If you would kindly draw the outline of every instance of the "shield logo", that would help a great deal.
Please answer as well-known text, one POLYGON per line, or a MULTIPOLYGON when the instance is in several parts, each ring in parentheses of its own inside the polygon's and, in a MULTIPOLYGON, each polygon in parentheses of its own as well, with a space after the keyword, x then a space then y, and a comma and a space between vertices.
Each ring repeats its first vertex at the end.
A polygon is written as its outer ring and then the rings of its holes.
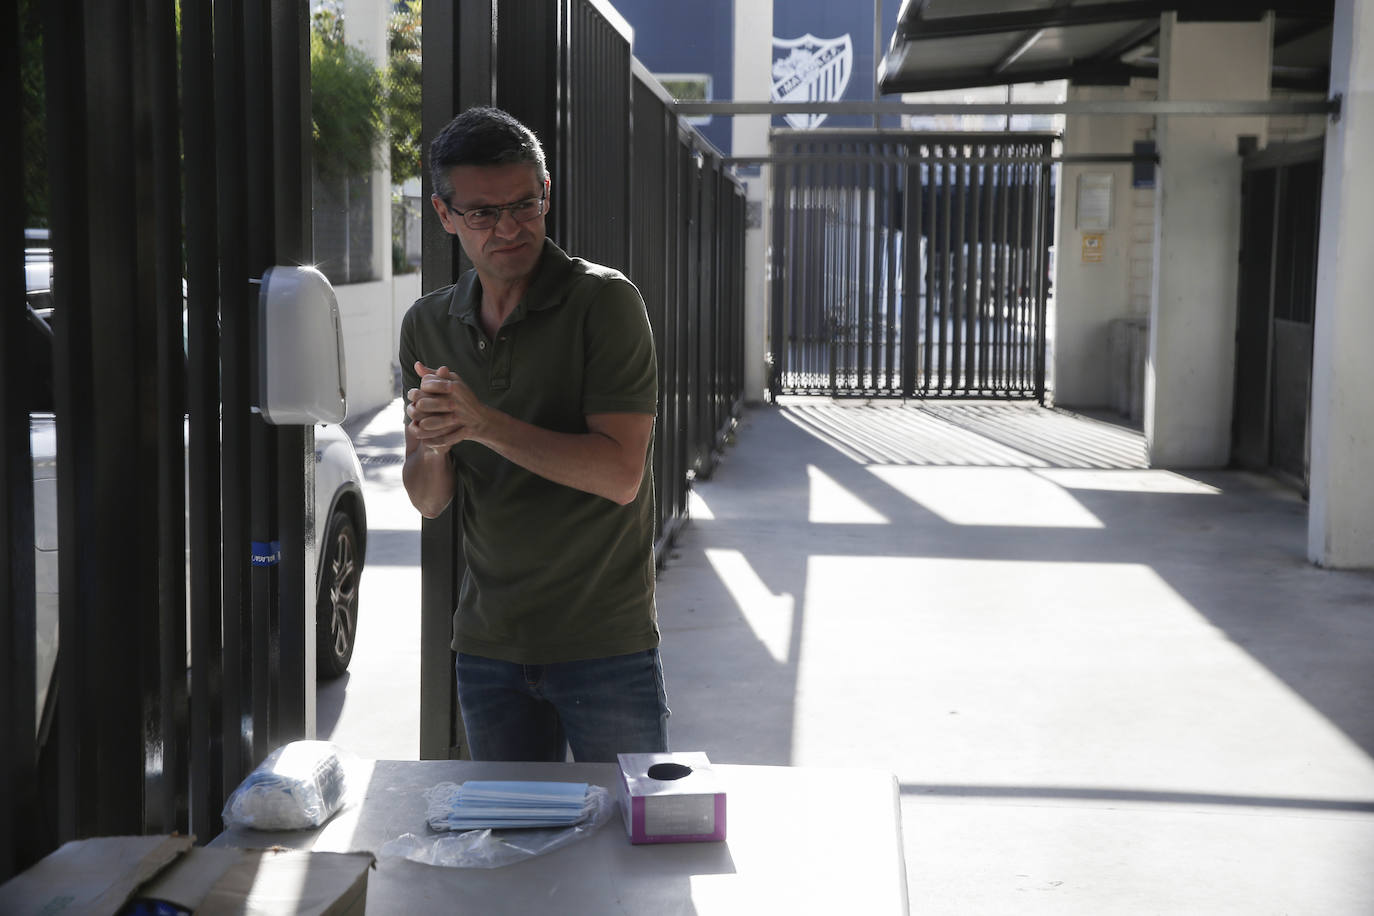
MULTIPOLYGON (((840 101, 847 87, 853 63, 853 49, 850 34, 830 39, 820 39, 809 33, 797 39, 773 39, 772 97, 775 102, 840 101)), ((813 129, 825 121, 827 114, 788 113, 784 116, 790 125, 799 129, 813 129)))

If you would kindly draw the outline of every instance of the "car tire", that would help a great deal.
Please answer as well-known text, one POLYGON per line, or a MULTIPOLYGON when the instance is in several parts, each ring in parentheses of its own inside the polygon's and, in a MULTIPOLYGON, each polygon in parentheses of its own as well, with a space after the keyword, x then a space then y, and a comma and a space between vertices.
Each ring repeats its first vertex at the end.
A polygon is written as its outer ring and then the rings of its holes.
POLYGON ((360 543, 354 523, 346 512, 336 511, 331 517, 322 547, 323 553, 317 602, 317 674, 320 679, 333 679, 345 674, 355 646, 358 608, 358 589, 362 565, 360 543))

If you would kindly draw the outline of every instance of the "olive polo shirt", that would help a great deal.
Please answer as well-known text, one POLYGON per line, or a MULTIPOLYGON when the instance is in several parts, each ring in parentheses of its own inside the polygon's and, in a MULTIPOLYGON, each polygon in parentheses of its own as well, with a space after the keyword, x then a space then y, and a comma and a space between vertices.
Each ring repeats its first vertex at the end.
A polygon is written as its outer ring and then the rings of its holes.
MULTIPOLYGON (((628 505, 549 481, 517 465, 479 443, 463 442, 453 448, 466 566, 454 619, 452 647, 457 651, 524 664, 544 664, 625 654, 657 647, 659 640, 654 601, 654 525, 653 448, 651 440, 639 493, 628 505)), ((471 387, 481 402, 537 426, 561 432, 585 433, 587 413, 657 413, 657 357, 645 306, 638 291, 619 271, 567 256, 554 242, 546 240, 528 292, 492 340, 478 321, 482 290, 475 271, 468 270, 455 284, 417 299, 402 320, 399 353, 405 389, 417 387, 416 359, 432 369, 447 365, 471 387)))

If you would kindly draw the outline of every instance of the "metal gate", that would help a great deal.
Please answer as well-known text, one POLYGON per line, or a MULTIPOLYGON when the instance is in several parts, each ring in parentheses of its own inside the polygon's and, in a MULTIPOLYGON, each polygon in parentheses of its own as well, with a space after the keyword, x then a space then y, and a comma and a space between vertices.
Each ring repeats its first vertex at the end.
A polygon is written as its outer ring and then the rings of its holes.
POLYGON ((271 748, 307 733, 313 715, 314 545, 314 426, 269 427, 255 409, 257 280, 268 266, 310 261, 309 9, 297 0, 48 0, 23 4, 26 44, 10 29, 0 31, 5 123, 15 125, 6 173, 5 250, 13 268, 0 286, 0 422, 3 426, 0 513, 0 753, 0 882, 66 841, 87 836, 181 832, 209 839, 219 832, 224 798, 271 748), (52 413, 55 417, 55 485, 43 491, 47 517, 56 519, 57 628, 38 631, 36 553, 53 551, 51 530, 36 536, 28 393, 47 379, 27 374, 30 321, 17 269, 23 211, 13 203, 23 180, 18 124, 45 124, 51 291, 52 413), (23 109, 16 62, 22 54, 43 60, 40 110, 23 109), (39 641, 57 658, 50 686, 36 684, 39 641), (254 562, 273 541, 281 544, 280 562, 254 562))
POLYGON ((1321 191, 1323 142, 1319 140, 1276 145, 1245 156, 1242 175, 1242 227, 1236 339, 1236 365, 1232 435, 1232 460, 1236 465, 1275 473, 1307 491, 1309 471, 1309 412, 1321 191))
POLYGON ((770 392, 871 397, 1044 398, 1046 309, 1052 235, 1051 134, 932 134, 838 131, 775 131, 772 150, 774 167, 770 392))

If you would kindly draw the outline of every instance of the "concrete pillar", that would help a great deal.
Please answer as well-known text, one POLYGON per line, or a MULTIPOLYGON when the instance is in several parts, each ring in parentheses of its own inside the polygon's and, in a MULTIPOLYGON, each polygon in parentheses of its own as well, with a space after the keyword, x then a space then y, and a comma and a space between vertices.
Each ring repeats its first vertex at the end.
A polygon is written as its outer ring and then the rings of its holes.
POLYGON ((1369 357, 1374 335, 1374 177, 1369 166, 1369 151, 1374 148, 1374 7, 1359 0, 1339 0, 1335 3, 1330 91, 1343 99, 1339 119, 1327 127, 1322 195, 1313 352, 1310 466, 1309 558, 1320 566, 1374 569, 1374 424, 1374 360, 1369 357))
MULTIPOLYGON (((1221 467, 1229 461, 1234 374, 1234 346, 1240 219, 1240 160, 1236 150, 1239 135, 1254 135, 1263 143, 1264 118, 1161 116, 1158 129, 1157 232, 1144 424, 1150 464, 1157 467, 1221 467)), ((1261 100, 1268 99, 1273 21, 1271 15, 1256 23, 1178 22, 1176 13, 1165 13, 1161 21, 1160 96, 1162 100, 1261 100)))
MULTIPOLYGON (((744 393, 745 402, 756 403, 762 400, 768 384, 765 361, 769 294, 768 273, 768 251, 771 220, 767 219, 771 180, 769 167, 765 166, 744 178, 747 198, 747 218, 745 264, 744 393)), ((771 72, 773 23, 773 0, 736 0, 734 7, 734 46, 733 81, 735 98, 743 100, 765 100, 771 97, 771 72)), ((732 126, 732 156, 768 155, 771 117, 764 116, 734 116, 732 126)))
MULTIPOLYGON (((1149 310, 1154 228, 1154 190, 1133 188, 1130 163, 1064 164, 1061 175, 1054 286, 1053 373, 1054 404, 1082 408, 1114 407, 1126 414, 1117 389, 1127 385, 1138 391, 1128 357, 1113 351, 1111 332, 1114 326, 1127 319, 1143 319, 1149 310), (1079 181, 1100 183, 1101 176, 1111 176, 1111 222, 1106 228, 1079 225, 1079 181)), ((1066 119, 1063 143, 1064 155, 1119 154, 1132 152, 1134 141, 1153 139, 1153 118, 1146 116, 1122 117, 1074 116, 1066 119)), ((1116 101, 1155 98, 1154 88, 1069 86, 1067 101, 1116 101)))

